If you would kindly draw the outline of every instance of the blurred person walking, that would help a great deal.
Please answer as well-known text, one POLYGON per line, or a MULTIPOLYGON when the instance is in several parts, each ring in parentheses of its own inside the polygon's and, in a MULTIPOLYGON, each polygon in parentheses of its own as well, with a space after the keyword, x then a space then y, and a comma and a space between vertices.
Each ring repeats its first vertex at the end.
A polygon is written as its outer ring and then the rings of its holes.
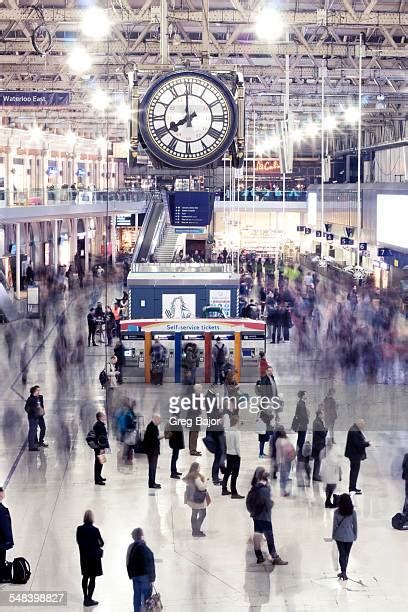
POLYGON ((335 510, 333 518, 332 539, 336 541, 339 554, 339 563, 341 571, 338 575, 338 579, 349 580, 346 572, 350 553, 353 542, 357 540, 357 517, 349 494, 343 493, 339 499, 339 507, 335 510))
POLYGON ((102 566, 102 559, 104 542, 98 528, 94 526, 94 515, 91 510, 87 510, 84 515, 83 524, 77 527, 76 538, 80 554, 80 562, 82 577, 82 588, 84 597, 83 604, 86 607, 97 606, 98 602, 92 599, 95 587, 96 577, 103 575, 102 566))
POLYGON ((161 489, 161 485, 156 482, 156 475, 158 460, 160 453, 160 440, 161 438, 158 425, 161 423, 161 418, 159 414, 153 414, 152 419, 146 428, 143 444, 144 445, 144 449, 148 459, 148 488, 161 489))
POLYGON ((179 458, 180 449, 181 450, 185 449, 183 427, 179 424, 166 428, 165 433, 165 437, 169 442, 169 446, 172 451, 170 470, 170 478, 175 479, 179 479, 182 473, 177 470, 177 462, 179 458))
POLYGON ((102 478, 102 471, 103 465, 106 461, 106 450, 110 448, 107 430, 105 424, 106 418, 105 413, 100 411, 96 413, 96 421, 93 427, 93 430, 95 434, 95 441, 98 446, 94 450, 95 457, 94 464, 94 481, 96 485, 105 485, 106 478, 102 478))
POLYGON ((226 363, 228 351, 226 345, 222 342, 220 337, 218 336, 214 345, 212 348, 212 360, 214 368, 214 384, 217 385, 218 383, 222 385, 224 382, 224 367, 226 363))
POLYGON ((313 423, 312 448, 312 457, 314 460, 312 477, 313 481, 321 481, 320 473, 321 455, 326 445, 326 440, 327 430, 325 427, 323 420, 323 407, 321 404, 316 412, 316 416, 313 423))
POLYGON ((292 422, 291 429, 298 433, 296 446, 297 446, 298 451, 302 452, 303 447, 306 437, 309 421, 309 412, 306 406, 305 399, 306 401, 306 391, 300 390, 297 395, 298 396, 298 400, 294 417, 292 422))
POLYGON ((226 446, 226 467, 222 483, 222 496, 230 495, 232 499, 242 499, 245 497, 238 494, 237 487, 236 485, 239 474, 241 459, 239 420, 239 415, 231 415, 230 420, 230 428, 225 432, 226 446), (228 480, 231 475, 231 491, 228 490, 228 480))
POLYGON ((289 496, 290 494, 287 490, 287 485, 291 471, 292 463, 296 456, 296 451, 292 444, 288 438, 284 428, 281 424, 277 429, 276 434, 276 440, 275 444, 276 448, 276 462, 279 468, 280 480, 280 485, 281 495, 285 497, 289 496))
POLYGON ((325 505, 326 508, 332 508, 337 506, 332 500, 332 496, 338 484, 341 480, 342 474, 339 455, 330 437, 328 439, 326 445, 326 455, 322 460, 320 469, 321 479, 325 484, 325 492, 326 496, 325 505))
POLYGON ((328 391, 323 403, 324 415, 324 421, 328 431, 328 433, 333 443, 334 443, 334 426, 338 416, 337 407, 337 403, 334 397, 335 391, 332 387, 328 391))

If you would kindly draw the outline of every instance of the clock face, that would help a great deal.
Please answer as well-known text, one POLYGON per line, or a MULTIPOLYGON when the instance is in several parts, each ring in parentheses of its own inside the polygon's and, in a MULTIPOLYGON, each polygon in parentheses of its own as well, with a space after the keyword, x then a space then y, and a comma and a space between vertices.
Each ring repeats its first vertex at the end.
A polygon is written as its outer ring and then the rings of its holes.
POLYGON ((190 72, 173 73, 166 75, 154 83, 141 101, 140 130, 144 142, 153 155, 166 164, 175 167, 197 167, 209 164, 221 157, 231 144, 236 132, 236 106, 232 95, 222 82, 212 75, 206 73, 190 72))

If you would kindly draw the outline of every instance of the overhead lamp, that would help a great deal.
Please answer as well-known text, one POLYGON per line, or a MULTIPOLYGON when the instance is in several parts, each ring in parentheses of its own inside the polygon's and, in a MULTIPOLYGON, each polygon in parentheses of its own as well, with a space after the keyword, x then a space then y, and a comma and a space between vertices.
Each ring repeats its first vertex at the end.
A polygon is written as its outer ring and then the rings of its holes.
POLYGON ((44 133, 42 129, 37 125, 33 125, 30 130, 30 136, 31 140, 33 140, 37 141, 42 139, 44 135, 44 133))
POLYGON ((265 141, 256 145, 256 153, 260 155, 264 154, 267 150, 266 143, 265 141))
POLYGON ((77 140, 77 137, 75 133, 70 130, 66 133, 65 138, 69 146, 74 146, 77 140))
POLYGON ((108 16, 107 11, 95 5, 95 6, 89 8, 85 11, 81 21, 81 30, 84 35, 95 40, 100 40, 107 37, 109 35, 111 28, 111 23, 108 16))
POLYGON ((292 137, 293 142, 299 143, 303 140, 304 136, 302 129, 298 128, 294 128, 294 129, 290 131, 291 139, 292 137))
POLYGON ((90 101, 91 104, 95 110, 102 111, 106 110, 109 105, 110 101, 108 94, 104 90, 98 89, 93 92, 90 101))
POLYGON ((83 46, 77 45, 71 51, 68 56, 67 61, 68 65, 72 71, 78 74, 84 73, 88 71, 92 65, 92 59, 89 53, 83 46))
POLYGON ((267 150, 271 150, 275 151, 279 149, 280 143, 280 139, 278 135, 274 134, 267 138, 265 145, 266 145, 267 150))
POLYGON ((117 107, 116 112, 117 119, 124 122, 128 122, 131 117, 131 108, 129 104, 123 103, 117 107))
POLYGON ((325 115, 324 118, 323 125, 325 130, 330 132, 336 130, 338 126, 338 122, 336 117, 333 115, 325 115))
POLYGON ((309 137, 313 138, 317 136, 319 132, 319 126, 316 122, 312 121, 310 121, 304 125, 304 134, 309 137))
POLYGON ((96 143, 98 147, 100 150, 104 150, 107 148, 108 142, 106 138, 102 136, 100 136, 96 139, 96 143))
POLYGON ((344 120, 348 123, 352 124, 358 122, 360 118, 360 112, 357 106, 350 106, 344 110, 344 120))
POLYGON ((277 10, 271 7, 266 7, 259 15, 256 21, 255 30, 258 38, 271 42, 281 38, 286 28, 286 24, 281 13, 277 10))

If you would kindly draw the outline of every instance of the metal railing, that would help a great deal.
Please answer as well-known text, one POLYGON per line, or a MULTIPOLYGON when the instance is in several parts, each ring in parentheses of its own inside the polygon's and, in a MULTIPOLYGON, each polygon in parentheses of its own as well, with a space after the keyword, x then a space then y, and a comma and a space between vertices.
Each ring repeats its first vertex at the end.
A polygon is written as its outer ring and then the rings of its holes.
POLYGON ((144 190, 121 189, 103 190, 97 190, 79 189, 77 190, 60 188, 62 189, 50 189, 40 190, 36 189, 26 190, 16 190, 0 189, 0 207, 15 207, 36 206, 65 204, 69 205, 76 204, 78 205, 99 202, 114 201, 119 202, 139 202, 151 197, 152 192, 144 190))
POLYGON ((233 272, 231 264, 221 264, 213 263, 215 264, 199 263, 162 263, 158 264, 150 263, 133 263, 132 266, 131 271, 137 273, 187 273, 191 274, 192 272, 203 273, 215 273, 230 274, 233 272))

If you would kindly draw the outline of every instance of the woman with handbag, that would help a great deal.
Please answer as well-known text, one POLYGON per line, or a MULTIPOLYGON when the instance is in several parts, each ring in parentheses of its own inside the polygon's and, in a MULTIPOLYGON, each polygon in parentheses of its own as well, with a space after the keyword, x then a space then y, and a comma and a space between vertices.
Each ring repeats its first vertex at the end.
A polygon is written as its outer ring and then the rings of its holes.
POLYGON ((353 542, 357 540, 357 516, 355 511, 349 494, 343 493, 339 498, 339 507, 335 510, 333 518, 332 539, 336 541, 339 554, 339 562, 341 571, 338 575, 338 579, 348 580, 346 572, 350 553, 353 542))
POLYGON ((101 561, 103 554, 103 550, 104 542, 98 529, 94 525, 94 516, 92 510, 87 510, 84 515, 83 524, 77 528, 76 539, 79 548, 82 579, 82 587, 84 598, 83 605, 86 607, 94 606, 99 603, 92 598, 95 587, 95 578, 103 574, 101 561))
POLYGON ((106 455, 105 451, 110 448, 108 439, 108 435, 105 423, 106 418, 104 412, 96 412, 96 422, 94 425, 93 429, 95 433, 95 439, 97 446, 94 450, 95 455, 94 470, 94 480, 95 484, 104 486, 106 479, 102 477, 102 468, 104 463, 106 463, 106 455))
POLYGON ((206 515, 206 508, 211 502, 211 500, 206 487, 205 478, 200 472, 200 466, 198 462, 193 462, 187 474, 183 479, 186 484, 186 489, 184 499, 185 503, 191 508, 191 524, 193 537, 205 537, 206 534, 201 531, 201 527, 206 515))

